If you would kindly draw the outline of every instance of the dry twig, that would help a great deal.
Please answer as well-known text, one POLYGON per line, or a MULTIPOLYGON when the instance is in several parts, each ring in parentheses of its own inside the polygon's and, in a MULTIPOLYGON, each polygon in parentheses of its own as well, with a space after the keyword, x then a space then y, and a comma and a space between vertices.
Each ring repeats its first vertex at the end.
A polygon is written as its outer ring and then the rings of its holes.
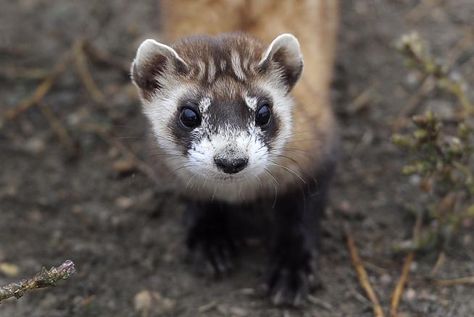
POLYGON ((161 184, 158 177, 154 171, 152 167, 142 160, 131 150, 127 146, 111 135, 109 131, 102 127, 98 125, 94 124, 83 125, 84 129, 97 135, 101 138, 108 144, 116 148, 135 165, 137 169, 152 180, 156 184, 161 188, 163 188, 163 192, 167 192, 171 190, 171 188, 163 187, 163 184, 161 184))
POLYGON ((44 97, 50 90, 61 73, 65 71, 66 67, 69 62, 70 58, 70 54, 69 51, 62 56, 56 64, 51 72, 46 77, 36 89, 32 95, 23 100, 18 104, 14 107, 5 112, 4 118, 7 120, 14 120, 21 114, 41 101, 44 97))
POLYGON ((354 239, 350 230, 347 227, 345 231, 347 241, 347 245, 350 253, 352 263, 357 273, 358 278, 359 282, 366 293, 368 298, 372 302, 373 306, 374 315, 377 317, 383 317, 385 316, 379 300, 375 292, 372 287, 362 261, 359 256, 357 248, 354 239))
POLYGON ((435 88, 435 84, 431 77, 425 77, 422 83, 419 87, 415 94, 411 96, 407 102, 401 109, 398 114, 398 117, 395 122, 393 126, 395 131, 399 130, 403 127, 409 122, 412 122, 407 118, 412 116, 416 109, 423 99, 429 95, 433 90, 435 88))
POLYGON ((73 139, 67 130, 49 107, 42 102, 41 102, 39 107, 42 113, 48 121, 52 129, 57 136, 59 140, 66 150, 70 156, 75 156, 77 153, 77 148, 75 143, 73 139))
POLYGON ((32 68, 12 66, 7 66, 2 67, 0 71, 0 76, 9 79, 17 79, 36 80, 40 80, 45 78, 49 73, 48 69, 38 68, 32 68))
MULTIPOLYGON (((398 309, 403 291, 408 280, 410 268, 415 256, 415 251, 410 251, 405 258, 404 264, 403 266, 401 275, 393 292, 391 301, 390 314, 391 317, 395 317, 398 316, 398 309)), ((413 230, 413 240, 418 241, 422 225, 422 214, 418 212, 415 224, 413 230)))
POLYGON ((91 43, 86 41, 84 44, 84 51, 92 60, 102 64, 108 65, 121 71, 124 75, 129 76, 130 72, 130 62, 126 61, 120 59, 106 51, 98 49, 97 47, 92 45, 91 43))
POLYGON ((424 74, 436 80, 436 84, 445 91, 455 96, 463 107, 467 114, 471 113, 474 109, 474 105, 470 101, 466 93, 466 87, 462 78, 454 76, 446 63, 442 63, 433 56, 430 53, 426 45, 417 33, 413 33, 402 36, 396 45, 397 49, 404 55, 413 68, 416 68, 424 74))
POLYGON ((435 264, 433 268, 430 273, 431 276, 434 276, 444 264, 446 260, 446 256, 444 252, 442 250, 439 254, 435 264))
POLYGON ((401 275, 392 295, 390 313, 390 317, 394 317, 398 316, 398 309, 401 297, 406 283, 408 279, 410 267, 413 261, 415 253, 416 252, 412 251, 408 253, 405 259, 401 275))
POLYGON ((446 286, 461 285, 466 284, 470 285, 474 285, 474 276, 468 276, 470 277, 465 277, 453 279, 451 279, 435 280, 435 283, 440 286, 446 286))
POLYGON ((23 280, 19 282, 9 284, 0 288, 0 302, 6 299, 13 297, 20 298, 28 291, 35 289, 48 287, 55 286, 58 281, 63 280, 68 278, 76 272, 75 267, 73 262, 67 259, 64 263, 57 267, 52 267, 51 269, 47 270, 44 268, 32 278, 23 280))
MULTIPOLYGON (((463 31, 463 35, 457 42, 450 50, 447 55, 446 60, 447 66, 450 68, 454 67, 458 60, 460 56, 462 56, 463 52, 473 47, 474 37, 474 29, 470 27, 466 27, 463 31)), ((461 65, 456 65, 459 66, 461 65)))
POLYGON ((437 7, 442 6, 444 0, 423 0, 417 5, 412 9, 410 10, 406 16, 406 19, 410 22, 418 21, 431 12, 432 12, 433 8, 437 7))
POLYGON ((85 40, 78 40, 74 43, 73 47, 75 66, 78 74, 86 89, 94 101, 99 104, 103 104, 105 101, 105 97, 96 84, 87 65, 87 58, 84 52, 85 40))
POLYGON ((371 101, 373 101, 374 97, 374 85, 371 85, 363 91, 353 99, 349 108, 348 109, 349 114, 355 114, 360 112, 365 109, 369 106, 371 101))

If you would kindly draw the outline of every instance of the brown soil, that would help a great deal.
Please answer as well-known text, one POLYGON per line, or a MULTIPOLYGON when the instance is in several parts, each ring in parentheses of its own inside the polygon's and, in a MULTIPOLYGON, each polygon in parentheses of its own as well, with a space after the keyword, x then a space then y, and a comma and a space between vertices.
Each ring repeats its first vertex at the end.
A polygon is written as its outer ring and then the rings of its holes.
MULTIPOLYGON (((323 288, 313 294, 318 300, 299 309, 277 309, 251 291, 261 283, 264 253, 258 245, 245 251, 239 269, 227 279, 217 280, 194 275, 183 260, 182 202, 160 193, 149 179, 140 171, 119 176, 113 165, 124 158, 117 148, 86 127, 92 124, 112 131, 111 140, 123 143, 144 158, 144 122, 137 99, 126 73, 117 68, 88 61, 92 76, 107 98, 103 104, 94 102, 71 63, 44 99, 43 106, 50 108, 81 151, 73 158, 37 106, 5 123, 0 132, 0 262, 14 263, 20 270, 20 277, 10 277, 0 274, 0 285, 34 273, 43 265, 56 265, 69 258, 75 261, 79 273, 52 289, 29 293, 20 300, 10 300, 0 304, 0 316, 82 316, 140 316, 133 305, 136 294, 144 290, 159 293, 162 299, 153 299, 152 316, 197 316, 202 309, 201 316, 373 316, 371 305, 359 285, 348 254, 341 228, 342 221, 349 222, 372 282, 385 308, 389 306, 391 293, 400 273, 404 255, 393 251, 394 244, 410 238, 413 222, 406 210, 406 205, 417 201, 418 191, 412 180, 399 172, 406 156, 390 142, 391 126, 400 110, 417 91, 416 75, 407 71, 392 44, 401 35, 414 29, 430 42, 436 55, 454 59, 454 65, 467 81, 474 84, 473 40, 465 35, 474 31, 474 2, 470 0, 442 1, 363 1, 344 1, 336 73, 333 87, 335 107, 340 120, 343 143, 343 154, 332 193, 332 203, 325 220, 321 269, 323 288), (365 92, 369 97, 363 104, 358 97, 365 92)), ((40 81, 35 77, 49 71, 78 38, 85 38, 99 49, 109 52, 125 63, 131 60, 141 38, 157 36, 159 28, 157 1, 88 1, 2 0, 0 6, 0 90, 2 113, 32 93, 40 81)), ((427 280, 439 254, 432 252, 416 255, 400 308, 401 316, 474 316, 474 288, 470 286, 439 287, 427 280)), ((436 279, 474 275, 474 234, 466 230, 446 253, 446 260, 436 274, 436 279)), ((420 105, 436 109, 449 107, 453 100, 442 94, 430 94, 420 105)))

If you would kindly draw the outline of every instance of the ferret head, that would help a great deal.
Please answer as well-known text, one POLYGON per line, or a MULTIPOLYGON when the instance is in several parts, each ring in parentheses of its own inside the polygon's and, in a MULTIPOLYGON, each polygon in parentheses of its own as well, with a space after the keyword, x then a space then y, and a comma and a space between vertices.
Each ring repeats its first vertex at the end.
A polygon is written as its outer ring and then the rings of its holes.
POLYGON ((143 42, 140 46, 132 66, 132 80, 139 90, 145 114, 149 120, 157 143, 168 163, 177 174, 194 182, 209 182, 215 185, 251 181, 269 169, 278 157, 291 134, 293 104, 289 93, 301 75, 303 63, 298 41, 292 34, 281 34, 267 46, 252 38, 239 34, 228 34, 215 37, 192 37, 181 41, 170 47, 150 39, 143 42))

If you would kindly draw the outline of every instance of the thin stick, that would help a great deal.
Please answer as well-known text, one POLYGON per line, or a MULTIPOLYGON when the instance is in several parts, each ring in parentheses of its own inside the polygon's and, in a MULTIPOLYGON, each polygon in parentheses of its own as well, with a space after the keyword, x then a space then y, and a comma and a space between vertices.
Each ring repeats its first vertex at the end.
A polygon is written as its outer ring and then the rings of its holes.
POLYGON ((466 92, 465 83, 461 78, 454 79, 447 65, 441 63, 432 56, 424 43, 417 33, 412 33, 401 37, 397 44, 397 48, 413 65, 416 68, 424 74, 435 79, 438 86, 455 96, 463 107, 466 114, 474 112, 474 104, 471 104, 466 92))
POLYGON ((150 166, 145 162, 136 156, 137 155, 124 144, 114 137, 104 128, 94 124, 89 124, 84 126, 85 130, 96 134, 100 137, 107 143, 112 146, 116 148, 125 156, 132 161, 139 171, 150 178, 155 184, 159 185, 163 192, 166 193, 173 190, 171 187, 167 187, 160 183, 160 181, 158 177, 151 166, 150 166))
POLYGON ((73 155, 77 154, 77 149, 74 141, 67 130, 53 112, 48 106, 41 102, 39 107, 45 117, 48 121, 52 129, 57 136, 59 140, 66 150, 67 150, 68 154, 73 155))
POLYGON ((474 276, 468 276, 470 277, 465 277, 453 279, 435 280, 435 283, 440 286, 446 286, 461 285, 466 284, 470 285, 474 285, 474 276))
POLYGON ((41 80, 45 78, 49 73, 48 69, 38 68, 15 67, 13 66, 4 66, 0 71, 0 76, 9 79, 16 79, 37 80, 41 80))
POLYGON ((351 105, 348 110, 349 113, 352 114, 358 113, 368 106, 370 102, 373 98, 374 89, 374 85, 371 85, 367 88, 361 93, 355 97, 351 103, 351 105))
MULTIPOLYGON (((411 251, 406 255, 401 275, 393 292, 391 301, 390 314, 391 317, 398 317, 398 309, 405 286, 408 280, 409 276, 410 267, 414 259, 415 255, 415 251, 411 251)), ((421 229, 422 223, 422 214, 418 212, 413 230, 412 237, 413 241, 418 241, 421 229)))
POLYGON ((434 276, 439 270, 443 264, 444 264, 446 260, 446 256, 445 256, 444 252, 441 251, 438 256, 437 260, 432 270, 431 269, 430 275, 434 276))
POLYGON ((130 72, 130 63, 120 59, 106 51, 101 50, 94 46, 89 42, 86 41, 84 44, 84 52, 93 60, 100 63, 108 65, 119 70, 126 75, 129 76, 130 72))
POLYGON ((457 61, 459 57, 466 50, 467 50, 472 47, 474 39, 474 31, 471 27, 466 27, 464 30, 462 38, 458 40, 458 41, 448 52, 446 60, 447 60, 446 64, 449 69, 452 69, 457 61))
POLYGON ((399 112, 398 114, 398 118, 393 125, 396 132, 405 126, 407 122, 411 122, 407 118, 411 117, 415 111, 417 107, 424 98, 432 92, 435 86, 434 82, 431 77, 425 77, 422 83, 419 87, 415 94, 411 96, 407 102, 399 112))
POLYGON ((96 84, 92 76, 87 64, 87 58, 84 52, 84 47, 85 43, 84 40, 78 40, 74 43, 73 47, 75 66, 78 74, 86 89, 94 101, 99 104, 103 104, 105 101, 105 97, 96 84))
POLYGON ((423 1, 422 1, 412 9, 406 15, 406 19, 411 22, 419 20, 430 12, 431 12, 433 8, 441 5, 445 1, 443 0, 425 0, 423 1))
POLYGON ((5 112, 4 118, 8 120, 12 120, 16 119, 19 115, 26 111, 30 108, 34 106, 44 98, 44 97, 50 90, 61 73, 63 73, 70 59, 70 55, 68 50, 59 60, 55 65, 52 70, 41 83, 36 89, 32 95, 26 98, 14 107, 5 112))
POLYGON ((57 267, 52 267, 51 269, 47 270, 44 268, 32 278, 23 280, 19 282, 9 284, 0 288, 0 302, 6 299, 13 297, 19 298, 23 296, 26 292, 35 289, 44 288, 46 287, 55 286, 58 281, 67 279, 76 272, 75 267, 73 262, 67 259, 64 263, 57 267))
POLYGON ((367 296, 373 305, 373 309, 375 317, 385 317, 384 313, 380 304, 380 302, 375 292, 372 287, 362 261, 359 256, 358 251, 350 230, 346 227, 346 234, 347 244, 350 254, 352 263, 357 273, 358 279, 367 296))
POLYGON ((392 295, 390 314, 391 317, 395 317, 398 316, 398 309, 401 297, 406 283, 408 279, 410 267, 414 259, 415 253, 412 251, 408 253, 405 259, 404 264, 402 269, 402 273, 400 277, 392 295))

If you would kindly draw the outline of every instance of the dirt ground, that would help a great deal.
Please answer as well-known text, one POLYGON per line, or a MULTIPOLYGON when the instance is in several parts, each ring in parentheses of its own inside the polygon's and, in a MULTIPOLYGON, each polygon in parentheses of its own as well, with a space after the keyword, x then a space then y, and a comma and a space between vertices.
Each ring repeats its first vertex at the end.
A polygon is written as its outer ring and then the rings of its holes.
MULTIPOLYGON (((404 207, 418 199, 416 181, 400 174, 405 155, 390 142, 391 126, 402 108, 418 90, 417 75, 404 68, 402 60, 393 47, 394 41, 407 31, 416 30, 431 43, 434 54, 448 58, 467 82, 474 86, 474 2, 470 0, 443 1, 385 0, 342 1, 342 22, 333 92, 335 108, 340 121, 343 144, 343 153, 332 192, 331 205, 323 222, 324 232, 320 274, 324 285, 302 309, 276 309, 254 291, 261 282, 265 254, 258 244, 245 250, 239 269, 228 278, 219 281, 194 275, 184 261, 182 215, 183 203, 170 195, 161 193, 141 171, 129 173, 126 166, 127 158, 116 143, 124 144, 140 157, 145 157, 144 122, 135 92, 128 79, 126 68, 142 38, 159 36, 159 8, 156 1, 92 1, 0 0, 0 111, 4 114, 30 94, 78 39, 85 39, 98 49, 113 54, 117 65, 103 65, 91 59, 86 60, 92 76, 106 99, 93 98, 80 79, 74 62, 70 63, 40 104, 3 123, 0 134, 0 262, 14 264, 20 270, 17 277, 0 274, 0 285, 32 275, 43 265, 50 267, 68 259, 75 260, 78 274, 54 288, 30 293, 19 300, 8 300, 0 305, 0 317, 108 316, 145 316, 136 310, 134 299, 141 291, 141 304, 146 290, 154 294, 151 316, 373 316, 371 305, 360 287, 350 260, 341 227, 343 222, 349 223, 372 282, 385 308, 389 307, 391 293, 399 277, 404 255, 394 251, 394 245, 410 238, 413 224, 404 207), (69 138, 59 138, 52 116, 67 130, 69 138)), ((401 316, 474 316, 474 287, 466 285, 447 287, 435 286, 428 278, 439 255, 435 252, 416 255, 400 308, 401 316)), ((474 275, 474 235, 466 229, 447 253, 445 263, 436 271, 435 278, 451 278, 474 275)), ((444 111, 450 107, 451 98, 432 93, 421 100, 421 107, 444 111)))

